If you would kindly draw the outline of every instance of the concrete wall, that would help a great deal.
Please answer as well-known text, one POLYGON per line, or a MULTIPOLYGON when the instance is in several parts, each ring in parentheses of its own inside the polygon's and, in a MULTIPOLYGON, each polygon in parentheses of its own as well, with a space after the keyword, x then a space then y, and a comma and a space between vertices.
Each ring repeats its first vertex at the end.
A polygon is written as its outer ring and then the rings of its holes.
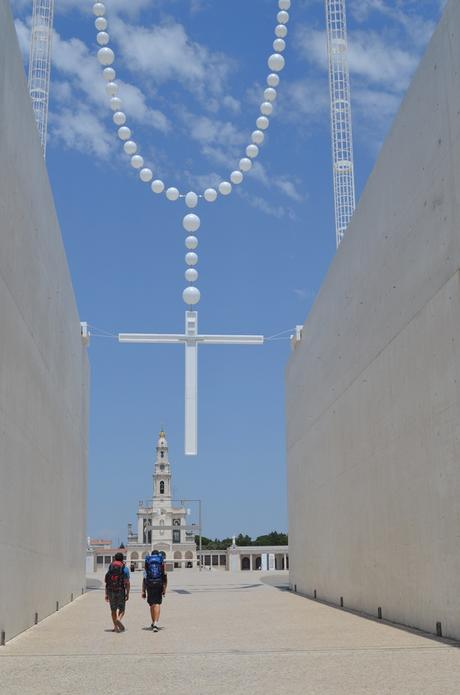
POLYGON ((342 595, 346 606, 375 615, 381 606, 385 618, 434 632, 439 621, 444 634, 460 638, 460 269, 460 2, 451 1, 419 68, 365 190, 357 212, 304 327, 303 338, 292 355, 287 368, 287 442, 291 583, 300 591, 338 604, 342 595))
POLYGON ((40 619, 56 610, 56 601, 62 606, 81 593, 84 586, 86 509, 86 468, 88 372, 86 351, 81 342, 79 320, 54 205, 31 108, 8 0, 0 0, 0 389, 0 631, 5 632, 7 640, 31 625, 37 611, 40 619))

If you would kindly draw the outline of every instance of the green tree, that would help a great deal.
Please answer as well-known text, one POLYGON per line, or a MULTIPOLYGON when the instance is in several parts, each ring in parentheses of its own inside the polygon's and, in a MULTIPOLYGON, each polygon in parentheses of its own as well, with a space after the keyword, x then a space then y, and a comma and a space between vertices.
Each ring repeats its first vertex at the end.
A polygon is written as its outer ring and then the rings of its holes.
MULTIPOLYGON (((208 549, 213 542, 211 539, 204 536, 201 537, 202 547, 204 548, 208 547, 208 549)), ((195 535, 195 542, 198 547, 199 545, 199 539, 200 539, 199 535, 195 535)))
POLYGON ((252 544, 252 540, 250 536, 249 535, 240 533, 236 538, 236 542, 235 540, 237 546, 249 546, 252 544))
POLYGON ((270 533, 265 535, 258 536, 253 543, 255 545, 265 546, 274 545, 288 545, 288 535, 285 533, 274 531, 270 533))

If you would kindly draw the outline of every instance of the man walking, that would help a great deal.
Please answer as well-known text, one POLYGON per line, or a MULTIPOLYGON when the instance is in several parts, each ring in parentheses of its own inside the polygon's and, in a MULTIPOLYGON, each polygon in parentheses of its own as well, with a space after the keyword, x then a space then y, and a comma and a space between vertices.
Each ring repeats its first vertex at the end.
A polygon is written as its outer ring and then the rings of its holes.
POLYGON ((113 562, 111 563, 105 576, 105 599, 110 605, 111 615, 114 626, 114 632, 122 632, 126 629, 121 621, 125 612, 125 602, 129 599, 130 585, 130 573, 124 562, 123 554, 120 552, 115 554, 113 562))
POLYGON ((166 592, 167 582, 167 575, 165 570, 163 557, 158 550, 153 550, 150 556, 145 557, 145 566, 142 590, 142 597, 144 600, 147 596, 147 601, 150 607, 151 620, 152 622, 151 627, 154 632, 158 632, 159 628, 158 623, 160 615, 160 607, 164 596, 166 592))

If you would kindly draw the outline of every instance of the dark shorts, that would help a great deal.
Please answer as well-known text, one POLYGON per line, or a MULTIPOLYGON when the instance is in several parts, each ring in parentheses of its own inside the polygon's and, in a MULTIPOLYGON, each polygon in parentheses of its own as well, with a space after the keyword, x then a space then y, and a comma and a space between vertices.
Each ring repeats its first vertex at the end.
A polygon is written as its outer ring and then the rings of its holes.
POLYGON ((124 612, 125 608, 126 599, 125 598, 125 590, 121 591, 113 592, 108 592, 108 596, 111 610, 113 612, 117 611, 124 612))
POLYGON ((151 587, 147 586, 147 601, 150 606, 155 605, 159 605, 162 603, 163 595, 163 589, 162 585, 157 587, 155 586, 151 587))

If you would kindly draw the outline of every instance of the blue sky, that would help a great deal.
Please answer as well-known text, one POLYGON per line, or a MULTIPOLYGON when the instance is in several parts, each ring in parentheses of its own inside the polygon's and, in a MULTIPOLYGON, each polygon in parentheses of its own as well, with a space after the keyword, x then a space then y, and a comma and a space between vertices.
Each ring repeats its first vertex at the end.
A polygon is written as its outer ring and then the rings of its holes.
MULTIPOLYGON (((213 537, 245 532, 254 535, 287 528, 284 435, 284 371, 290 349, 285 336, 260 347, 202 347, 199 359, 199 457, 183 456, 183 348, 179 346, 119 345, 112 336, 120 332, 182 332, 184 319, 184 233, 180 223, 186 207, 152 193, 131 168, 112 122, 100 70, 91 5, 80 0, 56 0, 56 9, 47 162, 81 317, 95 327, 89 351, 91 367, 88 534, 125 540, 127 522, 134 522, 138 500, 151 497, 151 478, 157 432, 163 424, 169 437, 175 496, 203 499, 204 533, 213 537)), ((279 334, 303 323, 335 252, 335 246, 323 0, 292 0, 285 68, 268 135, 253 170, 231 196, 200 206, 199 285, 202 295, 199 310, 201 332, 279 334)), ((265 80, 277 8, 277 0, 129 0, 107 0, 108 20, 128 123, 147 163, 167 185, 198 192, 228 177, 241 158, 255 124, 265 80)), ((348 0, 356 179, 358 197, 372 169, 383 140, 441 12, 442 0, 348 0)), ((12 0, 18 36, 27 63, 31 0, 12 0)))

